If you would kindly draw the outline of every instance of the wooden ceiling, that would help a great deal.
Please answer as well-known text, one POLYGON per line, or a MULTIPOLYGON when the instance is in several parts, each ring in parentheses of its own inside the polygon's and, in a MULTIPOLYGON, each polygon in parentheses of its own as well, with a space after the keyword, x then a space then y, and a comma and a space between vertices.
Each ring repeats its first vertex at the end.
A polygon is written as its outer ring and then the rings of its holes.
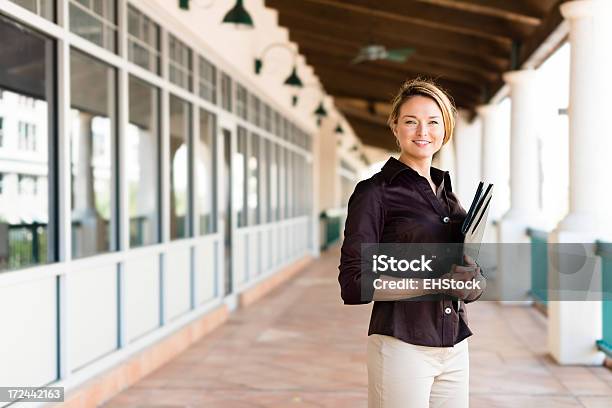
POLYGON ((503 85, 501 75, 508 70, 521 66, 562 21, 558 6, 566 0, 265 0, 266 6, 278 10, 279 24, 289 29, 290 40, 298 44, 300 52, 321 80, 327 93, 333 96, 336 103, 364 144, 392 150, 396 147, 385 124, 390 102, 403 80, 419 76, 434 79, 450 93, 459 108, 474 111, 476 106, 485 102, 503 85), (403 63, 381 60, 350 64, 362 47, 371 44, 384 45, 387 49, 414 48, 414 53, 403 63))

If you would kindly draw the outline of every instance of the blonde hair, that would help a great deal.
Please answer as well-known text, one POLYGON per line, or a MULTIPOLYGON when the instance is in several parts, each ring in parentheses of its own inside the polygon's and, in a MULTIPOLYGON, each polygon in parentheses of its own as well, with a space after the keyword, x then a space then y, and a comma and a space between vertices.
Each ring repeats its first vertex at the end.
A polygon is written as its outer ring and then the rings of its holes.
POLYGON ((416 78, 404 82, 401 86, 399 91, 392 101, 392 110, 388 118, 387 123, 392 131, 397 123, 400 110, 402 105, 411 98, 418 95, 430 98, 436 102, 442 113, 445 132, 443 142, 444 145, 451 139, 455 125, 457 111, 450 95, 443 89, 431 80, 426 79, 416 78))

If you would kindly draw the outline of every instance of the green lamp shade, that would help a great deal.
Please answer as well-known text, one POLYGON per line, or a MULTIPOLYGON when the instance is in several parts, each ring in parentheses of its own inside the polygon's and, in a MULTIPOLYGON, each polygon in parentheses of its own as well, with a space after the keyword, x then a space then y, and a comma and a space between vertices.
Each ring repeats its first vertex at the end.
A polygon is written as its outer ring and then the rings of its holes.
POLYGON ((263 66, 263 62, 261 59, 257 58, 255 60, 255 72, 256 74, 260 74, 261 70, 263 66))
POLYGON ((296 71, 296 67, 294 66, 291 73, 288 78, 284 81, 284 84, 287 85, 301 88, 302 86, 303 88, 303 84, 296 71))
POLYGON ((335 133, 339 134, 343 134, 344 133, 343 129, 340 124, 338 124, 335 129, 335 133))
POLYGON ((319 106, 317 108, 313 113, 319 117, 325 117, 327 116, 327 112, 324 107, 323 104, 323 102, 320 102, 319 106))
POLYGON ((180 9, 189 10, 189 0, 179 0, 179 7, 180 9))
POLYGON ((253 22, 251 17, 244 7, 243 4, 243 0, 237 0, 236 4, 225 16, 222 21, 224 23, 230 23, 252 27, 254 26, 253 22))
POLYGON ((297 95, 293 95, 292 98, 292 106, 297 106, 298 102, 298 97, 297 95))

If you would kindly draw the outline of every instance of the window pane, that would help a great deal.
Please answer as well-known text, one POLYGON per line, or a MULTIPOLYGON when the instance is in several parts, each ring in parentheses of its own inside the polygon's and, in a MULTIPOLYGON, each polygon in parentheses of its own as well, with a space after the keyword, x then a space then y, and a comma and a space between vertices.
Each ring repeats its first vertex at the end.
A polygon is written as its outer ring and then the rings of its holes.
POLYGON ((201 56, 199 59, 199 92, 201 97, 215 104, 217 100, 216 96, 217 92, 217 71, 215 66, 210 62, 201 56))
POLYGON ((270 221, 278 220, 278 195, 279 197, 278 188, 278 172, 278 163, 276 151, 277 151, 277 145, 271 142, 270 141, 269 152, 269 187, 268 191, 269 195, 270 221))
POLYGON ((171 96, 170 101, 170 147, 169 151, 170 157, 170 239, 178 239, 190 236, 188 215, 189 209, 189 201, 190 193, 188 187, 190 183, 189 176, 190 151, 189 144, 189 140, 191 129, 191 106, 185 101, 175 96, 171 96))
POLYGON ((116 52, 117 18, 116 13, 115 0, 100 0, 84 1, 70 0, 70 14, 69 18, 70 22, 70 28, 72 32, 112 52, 116 52))
POLYGON ((130 5, 128 7, 128 59, 135 64, 152 72, 158 74, 160 70, 160 26, 156 24, 145 15, 130 5))
POLYGON ((241 85, 237 83, 236 86, 236 114, 243 119, 248 120, 247 98, 248 96, 246 88, 241 85))
POLYGON ((269 140, 265 138, 260 138, 260 153, 259 158, 260 162, 259 167, 260 171, 259 178, 259 195, 260 205, 261 223, 266 223, 270 221, 269 210, 269 196, 268 192, 269 186, 269 175, 268 177, 269 169, 269 140))
POLYGON ((54 21, 55 19, 55 9, 54 0, 10 0, 15 3, 27 9, 32 12, 41 16, 49 20, 54 21))
POLYGON ((232 81, 230 76, 225 73, 222 73, 221 78, 221 105, 224 110, 231 112, 232 110, 232 81))
POLYGON ((259 136, 251 133, 248 165, 248 198, 249 220, 249 225, 255 225, 259 224, 259 192, 258 188, 259 178, 259 136))
POLYGON ((47 263, 54 260, 49 223, 53 223, 51 207, 55 207, 48 188, 50 177, 49 157, 53 157, 49 149, 49 141, 53 139, 52 129, 54 120, 53 101, 54 66, 48 64, 53 58, 54 42, 30 30, 26 27, 0 16, 0 36, 3 44, 18 44, 18 47, 0 46, 0 271, 47 263), (19 144, 20 132, 27 135, 27 143, 24 147, 19 144))
POLYGON ((239 126, 237 136, 237 150, 232 165, 235 166, 234 175, 235 179, 232 184, 235 191, 233 195, 236 201, 234 203, 237 216, 237 221, 238 227, 243 227, 247 225, 246 199, 247 199, 246 189, 247 171, 246 161, 247 157, 247 131, 239 126))
POLYGON ((160 221, 159 200, 159 90, 134 77, 130 77, 129 84, 129 121, 126 137, 126 165, 124 177, 127 177, 128 189, 128 199, 130 247, 154 244, 159 242, 159 225, 160 221))
POLYGON ((200 130, 198 150, 196 156, 196 179, 198 195, 198 207, 200 235, 202 235, 216 232, 216 176, 216 119, 214 115, 204 110, 200 110, 200 130))
POLYGON ((170 82, 187 90, 191 90, 192 78, 192 50, 175 37, 169 34, 169 78, 170 82))
POLYGON ((249 121, 255 125, 256 126, 260 126, 260 102, 259 98, 252 94, 249 94, 250 106, 248 111, 249 115, 249 121))
POLYGON ((112 152, 115 146, 116 113, 115 104, 116 70, 80 52, 71 50, 71 100, 72 106, 71 143, 72 226, 72 257, 78 258, 106 252, 114 249, 111 237, 112 191, 114 187, 112 172, 112 152))

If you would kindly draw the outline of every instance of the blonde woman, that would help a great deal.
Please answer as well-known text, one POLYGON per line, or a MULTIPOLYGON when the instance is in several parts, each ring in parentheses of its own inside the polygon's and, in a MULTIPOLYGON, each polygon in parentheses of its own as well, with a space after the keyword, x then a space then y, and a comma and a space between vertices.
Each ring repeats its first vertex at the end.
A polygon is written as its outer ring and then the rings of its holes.
MULTIPOLYGON (((344 304, 364 304, 374 301, 368 334, 368 408, 425 408, 430 407, 463 408, 469 405, 469 356, 467 339, 472 333, 468 327, 465 304, 480 298, 486 282, 474 261, 466 257, 464 266, 453 266, 445 276, 458 280, 478 280, 481 290, 432 290, 423 288, 389 289, 373 284, 373 275, 362 274, 361 245, 375 243, 444 243, 463 242, 460 228, 466 213, 453 192, 448 172, 432 167, 432 157, 452 137, 456 112, 449 96, 432 81, 412 80, 403 84, 394 100, 388 122, 400 150, 399 159, 390 157, 379 173, 359 183, 349 201, 341 255, 339 279, 344 304)), ((383 275, 378 277, 390 281, 399 279, 383 275)))

